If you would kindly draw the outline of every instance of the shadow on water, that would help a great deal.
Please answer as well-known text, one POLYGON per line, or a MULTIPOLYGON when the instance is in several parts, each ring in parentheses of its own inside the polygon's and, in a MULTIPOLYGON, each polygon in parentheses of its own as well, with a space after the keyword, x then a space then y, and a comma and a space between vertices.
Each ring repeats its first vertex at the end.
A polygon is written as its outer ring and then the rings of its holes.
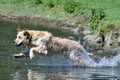
POLYGON ((21 26, 23 28, 38 30, 43 30, 48 31, 54 34, 55 36, 64 37, 75 36, 77 40, 78 38, 79 37, 75 35, 70 32, 70 31, 62 29, 56 28, 39 27, 30 25, 28 24, 15 23, 7 22, 0 21, 0 80, 115 80, 120 79, 120 75, 119 67, 117 68, 89 68, 75 67, 69 66, 69 60, 66 60, 66 56, 65 54, 59 55, 61 54, 50 55, 44 56, 46 55, 36 55, 35 59, 31 60, 28 58, 18 59, 17 61, 15 58, 14 60, 12 55, 20 52, 23 47, 17 47, 12 44, 12 43, 15 38, 17 33, 16 32, 17 26, 21 26))

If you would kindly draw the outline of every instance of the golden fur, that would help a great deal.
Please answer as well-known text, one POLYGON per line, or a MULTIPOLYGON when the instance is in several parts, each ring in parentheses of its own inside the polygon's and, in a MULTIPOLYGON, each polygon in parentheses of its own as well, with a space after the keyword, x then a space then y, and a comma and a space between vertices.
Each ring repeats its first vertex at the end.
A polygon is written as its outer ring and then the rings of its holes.
MULTIPOLYGON (((80 53, 86 53, 86 52, 83 47, 79 44, 79 42, 65 38, 56 37, 54 36, 50 33, 46 31, 42 31, 30 30, 22 30, 18 29, 18 32, 17 37, 14 41, 16 45, 18 45, 22 44, 27 47, 29 47, 29 57, 32 59, 34 57, 34 53, 32 52, 43 53, 47 54, 48 52, 49 51, 56 52, 60 52, 69 51, 67 52, 71 51, 74 52, 72 51, 77 50, 79 49, 80 53)), ((69 55, 71 56, 74 54, 69 55)))
POLYGON ((66 51, 70 51, 77 48, 79 46, 79 42, 65 38, 63 38, 52 36, 50 39, 50 40, 47 45, 49 46, 47 47, 51 50, 57 52, 55 51, 60 52, 63 51, 61 52, 66 51))

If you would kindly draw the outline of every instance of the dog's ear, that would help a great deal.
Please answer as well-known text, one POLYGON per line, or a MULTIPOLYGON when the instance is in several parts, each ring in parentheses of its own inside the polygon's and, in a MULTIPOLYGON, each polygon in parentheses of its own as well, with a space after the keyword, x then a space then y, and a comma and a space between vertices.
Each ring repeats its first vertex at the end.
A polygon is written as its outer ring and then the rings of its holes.
POLYGON ((26 39, 29 39, 30 35, 28 31, 25 30, 24 32, 24 36, 26 36, 26 39))
POLYGON ((23 31, 22 30, 20 27, 20 26, 17 27, 17 32, 23 31))

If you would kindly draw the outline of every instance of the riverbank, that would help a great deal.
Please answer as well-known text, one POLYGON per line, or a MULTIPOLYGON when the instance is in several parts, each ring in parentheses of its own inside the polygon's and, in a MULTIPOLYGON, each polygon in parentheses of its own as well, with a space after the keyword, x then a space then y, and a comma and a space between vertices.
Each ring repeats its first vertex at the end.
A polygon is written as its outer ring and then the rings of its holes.
MULTIPOLYGON (((27 24, 31 24, 39 26, 52 27, 70 27, 68 28, 80 27, 80 25, 82 24, 82 20, 80 24, 70 23, 65 22, 60 20, 55 20, 43 17, 35 16, 30 16, 22 15, 8 14, 0 14, 0 20, 5 21, 19 22, 27 24)), ((85 17, 83 16, 81 16, 81 21, 82 19, 84 23, 85 20, 85 17)))

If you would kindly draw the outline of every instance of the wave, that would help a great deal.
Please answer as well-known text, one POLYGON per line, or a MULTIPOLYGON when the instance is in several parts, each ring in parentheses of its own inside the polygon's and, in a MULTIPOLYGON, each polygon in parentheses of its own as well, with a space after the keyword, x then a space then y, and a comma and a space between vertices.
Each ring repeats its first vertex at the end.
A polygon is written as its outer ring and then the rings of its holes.
POLYGON ((82 52, 83 52, 82 54, 80 49, 79 52, 77 48, 76 51, 78 51, 76 54, 76 52, 72 54, 73 59, 73 63, 75 66, 88 67, 115 67, 119 66, 120 60, 120 54, 118 54, 115 56, 109 57, 111 58, 103 57, 100 59, 98 60, 100 61, 96 61, 91 57, 90 57, 88 52, 82 47, 79 48, 83 50, 82 52))

